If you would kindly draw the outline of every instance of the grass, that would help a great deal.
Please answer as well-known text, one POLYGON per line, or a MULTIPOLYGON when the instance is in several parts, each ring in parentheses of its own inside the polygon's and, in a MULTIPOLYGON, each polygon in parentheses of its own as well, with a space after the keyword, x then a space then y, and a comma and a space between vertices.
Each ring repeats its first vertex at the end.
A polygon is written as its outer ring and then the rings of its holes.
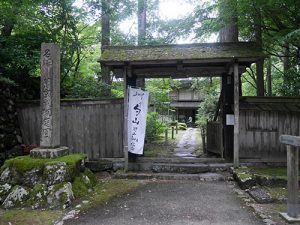
MULTIPOLYGON (((99 205, 104 204, 113 198, 114 198, 135 189, 140 185, 138 181, 132 180, 108 180, 106 181, 98 181, 94 188, 94 191, 90 193, 86 196, 76 200, 72 205, 81 204, 81 200, 88 200, 90 203, 82 204, 81 210, 85 211, 90 208, 95 207, 99 205)), ((0 225, 5 225, 9 224, 9 222, 13 225, 48 225, 52 224, 63 216, 64 210, 41 210, 19 209, 0 210, 0 225)))
POLYGON ((286 197, 287 197, 287 190, 286 188, 272 187, 273 188, 269 187, 266 187, 267 190, 270 194, 272 198, 279 199, 286 197))
POLYGON ((112 199, 112 198, 120 196, 125 193, 129 192, 135 189, 140 185, 138 181, 134 180, 126 180, 120 179, 116 180, 112 179, 113 180, 104 181, 100 181, 95 187, 94 192, 93 192, 89 195, 87 199, 89 203, 82 206, 83 208, 81 209, 85 210, 89 209, 89 208, 97 206, 105 203, 112 199))
MULTIPOLYGON (((236 170, 238 173, 242 173, 255 174, 261 176, 270 177, 274 177, 283 179, 287 179, 287 171, 286 167, 277 167, 261 168, 257 168, 252 167, 248 168, 240 168, 236 170)), ((300 179, 300 176, 299 177, 300 179)))
POLYGON ((16 224, 19 225, 33 225, 31 224, 40 225, 48 225, 52 224, 59 219, 62 215, 62 211, 58 210, 47 210, 41 211, 43 210, 19 209, 9 209, 11 210, 6 210, 2 213, 0 215, 0 225, 5 225, 9 224, 9 222, 14 225, 16 224))

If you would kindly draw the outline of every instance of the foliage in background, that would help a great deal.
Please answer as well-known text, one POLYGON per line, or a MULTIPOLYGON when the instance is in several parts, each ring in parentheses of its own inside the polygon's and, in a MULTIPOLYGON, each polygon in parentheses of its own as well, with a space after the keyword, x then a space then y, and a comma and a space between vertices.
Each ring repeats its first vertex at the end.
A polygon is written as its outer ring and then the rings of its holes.
POLYGON ((214 115, 216 111, 216 106, 219 99, 220 91, 220 79, 218 78, 206 78, 202 79, 195 79, 193 83, 193 88, 197 90, 203 100, 200 104, 200 105, 197 112, 196 118, 196 122, 198 126, 202 129, 205 129, 206 127, 207 120, 212 120, 214 115))
POLYGON ((154 140, 162 133, 163 133, 166 128, 166 124, 158 120, 158 113, 153 112, 149 112, 147 115, 146 132, 146 141, 148 141, 150 142, 154 140))
POLYGON ((170 103, 171 101, 170 96, 170 92, 174 89, 180 86, 180 82, 176 80, 174 80, 167 78, 169 79, 152 79, 146 80, 146 89, 149 93, 150 97, 150 105, 154 107, 154 111, 155 111, 162 115, 167 115, 170 108, 170 103))

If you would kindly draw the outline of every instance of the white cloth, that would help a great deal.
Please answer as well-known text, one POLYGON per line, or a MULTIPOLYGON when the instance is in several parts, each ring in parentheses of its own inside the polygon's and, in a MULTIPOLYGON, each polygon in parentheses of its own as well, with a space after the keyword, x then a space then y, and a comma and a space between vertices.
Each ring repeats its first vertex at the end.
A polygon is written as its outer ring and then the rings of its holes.
POLYGON ((128 151, 135 154, 139 154, 139 155, 143 154, 144 143, 146 128, 146 121, 148 106, 148 101, 149 93, 140 89, 133 88, 129 87, 128 90, 128 99, 129 97, 128 104, 128 151))

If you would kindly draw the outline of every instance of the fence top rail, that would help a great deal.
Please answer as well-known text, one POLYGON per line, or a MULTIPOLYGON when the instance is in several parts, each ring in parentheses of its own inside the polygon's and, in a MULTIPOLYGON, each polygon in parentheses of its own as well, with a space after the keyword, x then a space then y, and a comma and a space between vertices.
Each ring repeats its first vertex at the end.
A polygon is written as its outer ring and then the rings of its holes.
POLYGON ((281 135, 279 139, 280 141, 280 143, 293 146, 298 147, 300 146, 300 136, 283 135, 282 135, 281 135))
MULTIPOLYGON (((123 103, 123 98, 111 98, 109 99, 62 99, 61 101, 61 105, 65 106, 72 105, 88 105, 107 104, 116 104, 123 103)), ((19 107, 38 106, 40 105, 40 100, 27 100, 25 101, 18 101, 17 104, 19 107)))

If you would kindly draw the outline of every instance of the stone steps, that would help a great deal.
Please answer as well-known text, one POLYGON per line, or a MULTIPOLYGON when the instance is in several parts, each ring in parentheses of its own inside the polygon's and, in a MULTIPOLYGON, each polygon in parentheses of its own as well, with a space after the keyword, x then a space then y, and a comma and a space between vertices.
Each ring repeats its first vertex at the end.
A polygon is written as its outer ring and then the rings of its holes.
POLYGON ((156 163, 146 162, 142 163, 138 162, 136 163, 129 163, 129 171, 151 171, 157 173, 178 173, 191 174, 195 174, 209 172, 224 171, 228 171, 229 169, 232 165, 231 163, 156 163))
POLYGON ((114 176, 115 179, 127 179, 148 180, 156 180, 154 179, 161 180, 190 180, 205 181, 209 182, 216 181, 225 181, 230 179, 230 177, 229 173, 215 173, 207 172, 209 173, 191 174, 171 173, 162 173, 142 172, 132 172, 128 173, 116 173, 114 176))

